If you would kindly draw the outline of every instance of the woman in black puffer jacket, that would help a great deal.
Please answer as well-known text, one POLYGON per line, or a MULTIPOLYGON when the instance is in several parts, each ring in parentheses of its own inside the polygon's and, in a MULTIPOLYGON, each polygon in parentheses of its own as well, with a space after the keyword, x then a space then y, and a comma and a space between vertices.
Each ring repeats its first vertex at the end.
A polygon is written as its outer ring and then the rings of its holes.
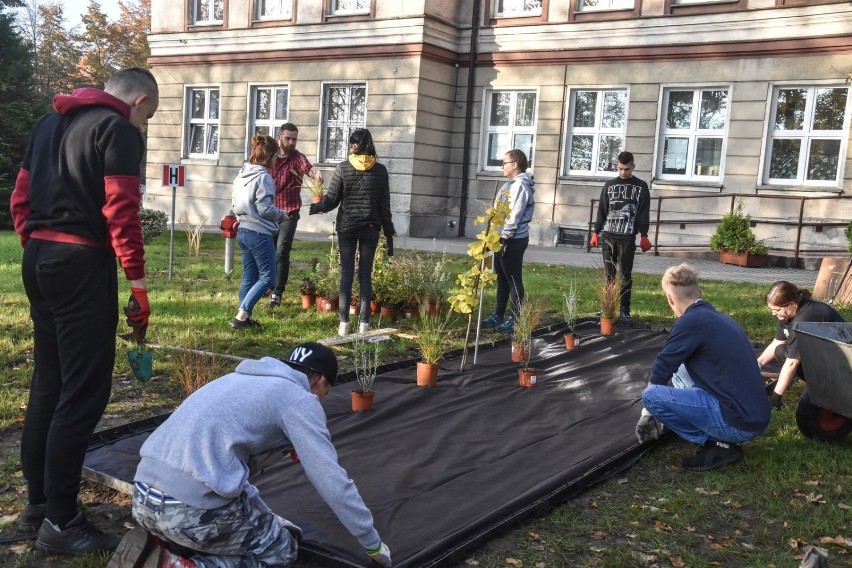
POLYGON ((310 214, 325 213, 339 206, 336 221, 341 261, 341 280, 339 294, 339 335, 349 335, 349 313, 354 275, 356 246, 360 252, 358 271, 360 297, 359 334, 368 331, 372 293, 371 273, 381 229, 387 238, 389 257, 393 254, 392 238, 395 232, 391 216, 388 174, 385 166, 377 162, 376 153, 371 134, 368 129, 357 129, 349 137, 350 153, 348 160, 340 163, 335 170, 323 200, 310 206, 310 214))

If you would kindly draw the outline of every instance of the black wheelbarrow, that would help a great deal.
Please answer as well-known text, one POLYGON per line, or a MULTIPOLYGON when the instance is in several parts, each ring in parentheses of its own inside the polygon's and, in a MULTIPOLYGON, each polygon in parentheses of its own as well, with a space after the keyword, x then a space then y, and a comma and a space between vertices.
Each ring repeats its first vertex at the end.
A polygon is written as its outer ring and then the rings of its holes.
POLYGON ((852 323, 841 322, 837 323, 802 322, 795 325, 801 361, 807 385, 800 398, 796 412, 797 425, 802 434, 807 437, 828 442, 840 440, 852 431, 852 323))

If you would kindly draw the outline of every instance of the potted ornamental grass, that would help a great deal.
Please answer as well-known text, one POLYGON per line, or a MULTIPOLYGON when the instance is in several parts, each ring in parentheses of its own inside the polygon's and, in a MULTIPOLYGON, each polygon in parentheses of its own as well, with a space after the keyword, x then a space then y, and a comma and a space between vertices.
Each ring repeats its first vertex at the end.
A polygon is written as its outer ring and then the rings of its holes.
POLYGON ((580 344, 581 334, 576 332, 576 324, 578 312, 579 296, 579 291, 576 281, 572 279, 567 289, 563 294, 563 302, 562 306, 563 316, 567 326, 568 332, 564 336, 566 349, 571 350, 580 344))
POLYGON ((414 326, 414 336, 413 340, 420 354, 421 360, 417 362, 417 386, 436 387, 439 368, 439 362, 443 357, 450 345, 450 337, 448 333, 450 323, 449 316, 443 319, 438 313, 430 313, 427 304, 420 306, 419 317, 414 326))
POLYGON ((515 323, 512 346, 512 360, 523 365, 519 368, 519 378, 521 386, 528 387, 534 387, 537 381, 538 370, 529 366, 532 350, 532 332, 541 324, 544 314, 544 307, 537 298, 532 298, 528 295, 516 305, 513 308, 515 323))
POLYGON ((768 262, 768 248, 764 240, 758 239, 751 228, 751 216, 743 211, 743 202, 739 198, 734 209, 723 216, 710 240, 710 249, 719 252, 719 262, 748 267, 764 267, 768 262))
POLYGON ((598 297, 601 312, 600 323, 601 334, 605 336, 613 335, 615 332, 615 327, 614 323, 616 319, 620 305, 621 287, 621 277, 618 272, 614 278, 607 278, 604 270, 601 270, 602 276, 595 285, 595 291, 598 297))
POLYGON ((323 199, 324 195, 324 187, 323 183, 310 176, 291 169, 291 173, 300 181, 300 185, 308 190, 311 196, 310 203, 317 203, 323 199))

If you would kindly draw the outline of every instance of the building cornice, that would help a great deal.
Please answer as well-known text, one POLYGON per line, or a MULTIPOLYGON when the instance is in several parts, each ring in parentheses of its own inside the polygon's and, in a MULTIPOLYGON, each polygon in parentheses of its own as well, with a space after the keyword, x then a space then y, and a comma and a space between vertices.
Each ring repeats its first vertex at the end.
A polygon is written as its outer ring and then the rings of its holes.
MULTIPOLYGON (((618 33, 612 34, 612 22, 546 24, 508 27, 485 27, 479 30, 477 66, 580 64, 587 63, 617 63, 626 61, 699 60, 804 56, 820 54, 852 52, 852 3, 804 7, 758 10, 747 14, 708 14, 696 16, 644 18, 618 22, 618 33)), ((420 58, 450 65, 469 66, 469 29, 459 29, 433 18, 408 18, 399 20, 351 22, 333 26, 333 33, 328 24, 231 30, 209 30, 149 35, 151 65, 168 66, 350 60, 355 59, 420 58), (273 49, 269 46, 298 46, 293 48, 273 49)))

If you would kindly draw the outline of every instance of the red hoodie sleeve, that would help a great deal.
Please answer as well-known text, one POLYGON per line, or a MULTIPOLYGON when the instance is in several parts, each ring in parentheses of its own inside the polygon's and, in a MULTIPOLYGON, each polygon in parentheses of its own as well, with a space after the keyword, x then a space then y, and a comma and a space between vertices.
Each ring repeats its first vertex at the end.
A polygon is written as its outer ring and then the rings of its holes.
POLYGON ((106 199, 102 211, 107 221, 107 228, 110 238, 112 247, 129 281, 144 278, 145 274, 144 248, 139 213, 140 203, 139 176, 108 176, 104 179, 106 199))
POLYGON ((10 208, 15 230, 20 236, 22 248, 24 247, 29 238, 30 232, 25 229, 26 224, 30 216, 30 174, 28 170, 21 168, 17 177, 15 187, 11 196, 10 203, 10 208))

